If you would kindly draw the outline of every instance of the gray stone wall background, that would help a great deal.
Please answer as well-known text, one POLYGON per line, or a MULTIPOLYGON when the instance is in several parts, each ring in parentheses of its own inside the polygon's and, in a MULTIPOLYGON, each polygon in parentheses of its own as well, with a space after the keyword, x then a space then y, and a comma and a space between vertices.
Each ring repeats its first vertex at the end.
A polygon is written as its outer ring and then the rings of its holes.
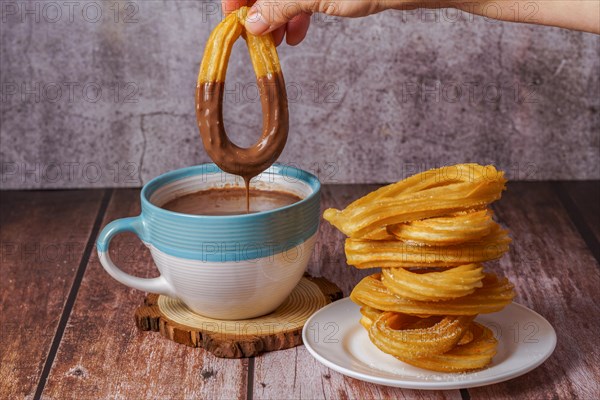
MULTIPOLYGON (((391 182, 423 169, 460 162, 492 163, 507 171, 511 179, 532 180, 555 179, 600 179, 600 40, 598 36, 554 28, 502 23, 451 11, 401 13, 392 11, 362 19, 351 20, 314 16, 308 37, 299 47, 280 46, 279 51, 290 98, 291 129, 288 144, 279 161, 314 171, 325 182, 391 182)), ((221 18, 217 3, 197 0, 157 1, 0 1, 1 115, 0 140, 1 188, 48 188, 138 186, 164 171, 209 161, 201 145, 194 117, 194 90, 198 67, 208 34, 221 18)), ((244 42, 236 43, 229 68, 225 104, 226 126, 238 144, 249 145, 260 135, 261 110, 244 42)))

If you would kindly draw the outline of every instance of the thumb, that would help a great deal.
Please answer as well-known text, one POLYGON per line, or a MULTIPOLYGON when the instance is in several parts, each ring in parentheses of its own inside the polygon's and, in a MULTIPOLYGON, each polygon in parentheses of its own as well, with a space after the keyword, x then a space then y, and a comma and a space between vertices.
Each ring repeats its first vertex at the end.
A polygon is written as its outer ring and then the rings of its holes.
POLYGON ((245 26, 248 31, 255 35, 260 35, 272 31, 288 22, 296 16, 302 13, 311 13, 314 11, 313 2, 309 1, 289 0, 281 0, 277 1, 267 0, 259 0, 249 9, 245 22, 245 26))

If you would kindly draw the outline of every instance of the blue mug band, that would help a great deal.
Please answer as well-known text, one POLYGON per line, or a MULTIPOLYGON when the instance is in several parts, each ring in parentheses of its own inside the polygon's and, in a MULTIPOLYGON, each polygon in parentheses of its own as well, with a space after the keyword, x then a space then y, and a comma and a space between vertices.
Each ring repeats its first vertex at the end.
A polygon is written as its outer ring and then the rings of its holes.
MULTIPOLYGON (((271 174, 297 180, 310 188, 310 194, 297 203, 284 207, 259 213, 228 216, 208 216, 183 214, 165 210, 151 203, 150 199, 155 192, 166 185, 187 178, 208 174, 223 174, 215 164, 205 164, 173 171, 157 177, 144 186, 141 193, 142 213, 135 227, 131 227, 145 243, 168 255, 186 259, 214 262, 241 261, 269 257, 289 250, 303 243, 317 232, 320 219, 320 183, 315 176, 297 168, 275 164, 264 173, 271 174)), ((107 251, 107 240, 100 240, 108 235, 103 231, 97 243, 99 251, 107 251)), ((124 229, 125 219, 114 222, 124 229)))

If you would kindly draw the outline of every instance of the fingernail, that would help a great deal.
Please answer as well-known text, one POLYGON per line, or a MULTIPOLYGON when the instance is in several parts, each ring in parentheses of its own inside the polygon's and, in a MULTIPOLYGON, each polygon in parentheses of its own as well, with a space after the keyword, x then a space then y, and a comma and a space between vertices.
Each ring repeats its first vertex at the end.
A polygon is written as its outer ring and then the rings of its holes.
POLYGON ((249 11, 246 17, 245 25, 247 30, 251 33, 255 35, 260 35, 264 33, 268 30, 270 26, 265 20, 258 9, 257 7, 252 7, 249 11))

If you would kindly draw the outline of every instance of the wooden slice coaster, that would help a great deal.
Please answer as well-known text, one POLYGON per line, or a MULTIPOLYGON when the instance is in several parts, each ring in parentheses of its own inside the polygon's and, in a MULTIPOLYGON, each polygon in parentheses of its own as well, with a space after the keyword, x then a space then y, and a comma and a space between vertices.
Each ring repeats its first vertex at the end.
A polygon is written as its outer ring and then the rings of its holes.
POLYGON ((161 335, 173 341, 193 347, 202 347, 218 357, 229 358, 237 358, 250 357, 265 352, 290 348, 302 344, 301 332, 305 322, 314 312, 326 305, 341 298, 343 294, 337 286, 323 278, 316 278, 305 276, 281 306, 272 313, 264 316, 245 320, 230 321, 214 319, 195 314, 180 301, 163 295, 148 294, 143 305, 138 308, 135 313, 136 324, 140 330, 160 332, 161 335))

